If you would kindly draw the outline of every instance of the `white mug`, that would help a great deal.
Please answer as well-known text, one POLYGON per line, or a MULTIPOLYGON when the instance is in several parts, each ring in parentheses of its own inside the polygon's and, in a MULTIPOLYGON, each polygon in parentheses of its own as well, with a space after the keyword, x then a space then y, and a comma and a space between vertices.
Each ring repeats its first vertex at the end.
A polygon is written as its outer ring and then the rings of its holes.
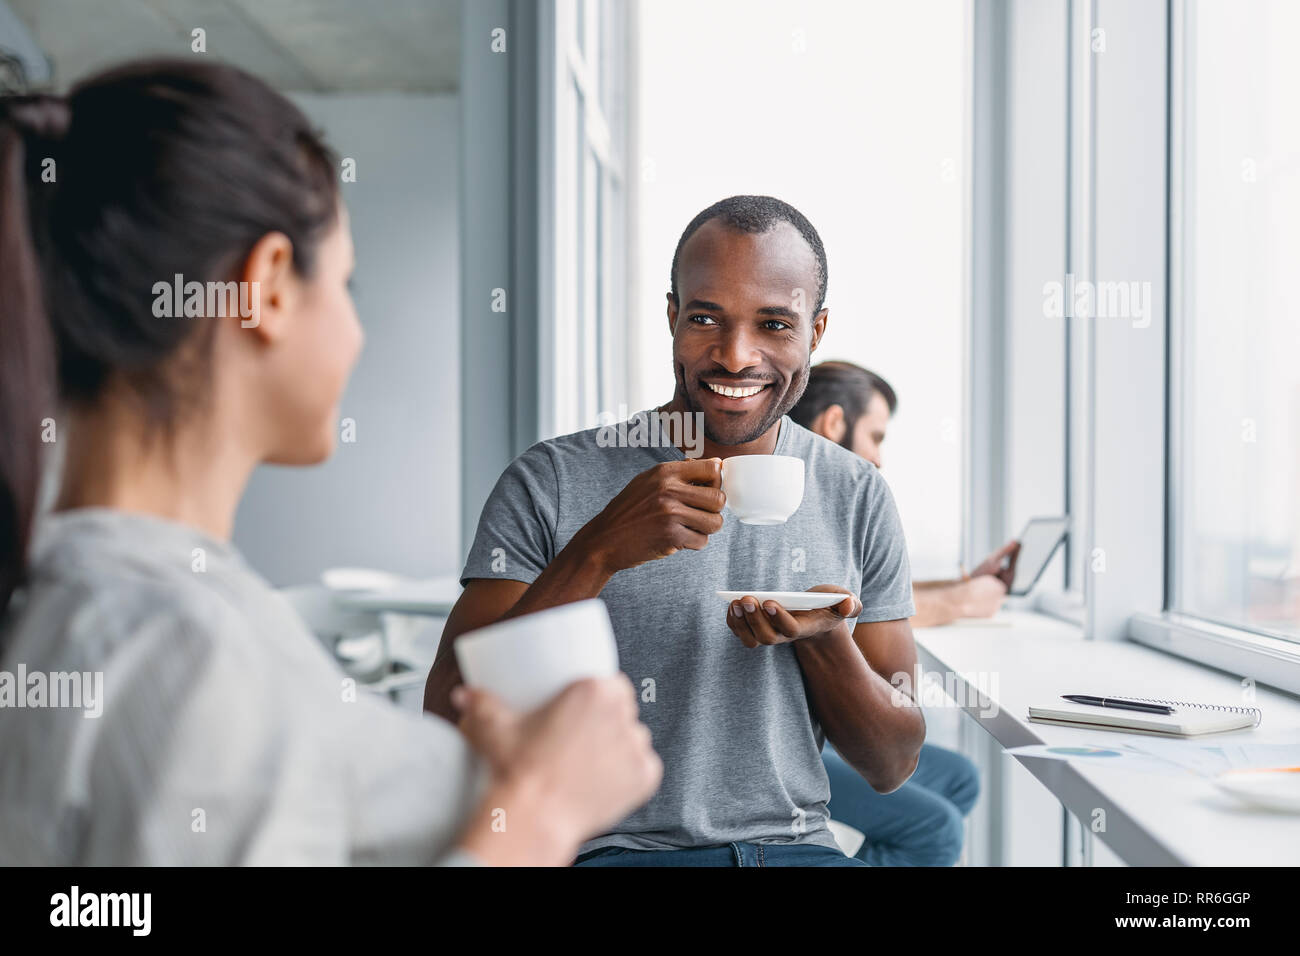
POLYGON ((525 713, 549 701, 569 684, 581 678, 611 676, 619 671, 617 645, 606 608, 600 599, 590 599, 504 620, 462 635, 455 642, 454 647, 461 673, 467 686, 480 687, 495 694, 514 710, 525 713))
POLYGON ((760 525, 782 524, 800 507, 804 489, 804 462, 801 458, 772 455, 745 455, 726 458, 722 463, 722 488, 726 498, 726 505, 742 523, 760 525))

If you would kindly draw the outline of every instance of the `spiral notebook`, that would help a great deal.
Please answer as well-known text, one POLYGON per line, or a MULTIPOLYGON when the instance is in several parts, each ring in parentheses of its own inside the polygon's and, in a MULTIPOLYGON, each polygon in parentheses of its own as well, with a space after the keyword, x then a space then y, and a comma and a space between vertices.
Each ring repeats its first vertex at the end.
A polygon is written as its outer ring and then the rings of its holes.
POLYGON ((1164 736, 1189 737, 1224 732, 1257 726, 1262 720, 1262 713, 1256 708, 1132 697, 1124 697, 1119 699, 1166 705, 1175 709, 1172 715, 1154 714, 1088 705, 1058 699, 1049 706, 1029 706, 1029 719, 1033 721, 1093 729, 1143 733, 1164 736))

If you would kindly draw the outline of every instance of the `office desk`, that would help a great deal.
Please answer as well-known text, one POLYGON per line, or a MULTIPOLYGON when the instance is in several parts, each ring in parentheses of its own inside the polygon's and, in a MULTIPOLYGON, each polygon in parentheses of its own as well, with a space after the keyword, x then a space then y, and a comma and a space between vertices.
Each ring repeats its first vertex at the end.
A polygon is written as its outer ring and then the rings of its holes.
POLYGON ((334 603, 342 608, 353 611, 384 612, 441 617, 449 615, 462 590, 458 580, 454 576, 403 582, 393 587, 379 590, 355 591, 338 591, 333 594, 334 603))
MULTIPOLYGON (((1237 678, 1129 641, 1085 641, 1076 626, 1026 611, 1006 611, 1000 617, 1008 626, 975 622, 915 630, 921 667, 958 690, 959 705, 1005 749, 1032 744, 1073 745, 1110 738, 1116 734, 1027 721, 1027 706, 1044 704, 1065 693, 1089 693, 1223 703, 1240 703, 1243 689, 1237 678)), ((1300 865, 1300 815, 1249 808, 1202 778, 1161 776, 1050 759, 1018 756, 1019 761, 1088 828, 1098 807, 1105 811, 1106 831, 1093 834, 1130 865, 1300 865)), ((1259 686, 1254 703, 1264 714, 1258 729, 1187 739, 1191 745, 1235 738, 1267 743, 1300 742, 1300 701, 1289 695, 1259 686)))

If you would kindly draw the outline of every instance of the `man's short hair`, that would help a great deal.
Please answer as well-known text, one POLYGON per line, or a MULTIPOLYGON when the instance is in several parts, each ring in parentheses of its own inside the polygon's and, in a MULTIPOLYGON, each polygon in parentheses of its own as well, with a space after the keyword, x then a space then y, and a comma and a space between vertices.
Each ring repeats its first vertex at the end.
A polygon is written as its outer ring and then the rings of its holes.
POLYGON ((883 378, 868 370, 851 363, 839 361, 827 361, 811 367, 807 386, 801 398, 789 414, 794 421, 807 428, 811 428, 812 422, 831 405, 839 405, 844 411, 846 430, 840 444, 847 448, 851 447, 853 434, 857 421, 866 410, 874 394, 879 394, 884 399, 892 417, 897 407, 897 396, 893 389, 883 378))
POLYGON ((792 225, 807 242, 815 256, 817 291, 813 316, 823 308, 826 294, 828 273, 826 254, 818 233, 806 217, 793 206, 774 197, 755 195, 737 195, 718 201, 695 216, 687 226, 679 239, 672 261, 670 275, 670 289, 674 302, 680 305, 677 282, 677 273, 681 251, 687 240, 707 222, 717 219, 730 229, 751 234, 766 233, 782 222, 792 225))

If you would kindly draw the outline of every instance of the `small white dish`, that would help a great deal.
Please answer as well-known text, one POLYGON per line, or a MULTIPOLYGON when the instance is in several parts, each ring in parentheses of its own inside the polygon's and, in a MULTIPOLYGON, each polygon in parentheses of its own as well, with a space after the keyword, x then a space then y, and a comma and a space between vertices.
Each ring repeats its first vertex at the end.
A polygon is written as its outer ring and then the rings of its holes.
POLYGON ((765 601, 774 601, 788 611, 800 611, 826 608, 842 602, 848 595, 836 592, 805 591, 801 592, 767 591, 717 591, 717 595, 728 603, 740 600, 747 596, 753 597, 761 604, 765 601))
POLYGON ((1212 778, 1212 782, 1220 789, 1255 807, 1284 812, 1300 812, 1300 768, 1278 768, 1274 769, 1242 769, 1225 771, 1212 778))
POLYGON ((347 592, 380 591, 391 589, 407 579, 392 573, 376 569, 343 567, 328 569, 321 574, 321 581, 329 590, 347 592))

